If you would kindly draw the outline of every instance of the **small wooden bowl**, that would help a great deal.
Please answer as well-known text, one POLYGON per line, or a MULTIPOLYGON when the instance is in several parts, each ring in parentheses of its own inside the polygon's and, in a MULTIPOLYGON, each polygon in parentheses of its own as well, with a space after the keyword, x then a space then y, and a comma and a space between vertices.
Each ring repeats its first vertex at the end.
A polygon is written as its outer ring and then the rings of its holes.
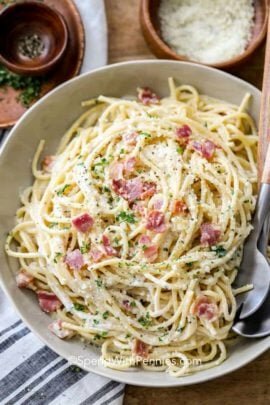
POLYGON ((46 74, 53 69, 63 56, 67 46, 68 38, 68 31, 64 20, 60 13, 43 3, 32 1, 28 1, 11 5, 3 9, 0 15, 0 62, 9 69, 14 72, 23 75, 37 76, 46 74), (29 57, 26 53, 21 50, 22 41, 29 40, 35 34, 42 44, 38 57, 29 57))
MULTIPOLYGON (((158 15, 158 11, 160 4, 160 0, 141 0, 140 7, 140 19, 142 31, 149 47, 158 58, 165 59, 183 60, 198 63, 200 62, 191 60, 186 56, 175 53, 162 38, 161 34, 160 23, 158 15)), ((268 0, 254 0, 255 12, 255 21, 251 40, 243 53, 229 60, 214 64, 203 64, 222 69, 231 69, 244 62, 250 57, 263 41, 266 35, 267 27, 267 20, 269 8, 268 7, 268 0)))

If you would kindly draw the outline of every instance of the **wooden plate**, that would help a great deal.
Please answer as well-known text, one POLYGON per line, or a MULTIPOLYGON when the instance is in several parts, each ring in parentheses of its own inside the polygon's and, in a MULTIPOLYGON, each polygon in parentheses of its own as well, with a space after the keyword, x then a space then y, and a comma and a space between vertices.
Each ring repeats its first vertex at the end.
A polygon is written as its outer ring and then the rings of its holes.
MULTIPOLYGON (((85 39, 84 29, 80 15, 75 5, 72 0, 45 0, 43 2, 56 9, 62 14, 66 21, 69 33, 69 40, 66 52, 56 69, 45 78, 40 97, 41 97, 48 92, 61 83, 66 81, 77 75, 80 71, 84 55, 85 39)), ((8 87, 2 88, 0 90, 0 128, 5 128, 14 125, 18 119, 22 116, 26 109, 18 99, 20 92, 8 87)), ((0 4, 0 10, 4 7, 0 4)))

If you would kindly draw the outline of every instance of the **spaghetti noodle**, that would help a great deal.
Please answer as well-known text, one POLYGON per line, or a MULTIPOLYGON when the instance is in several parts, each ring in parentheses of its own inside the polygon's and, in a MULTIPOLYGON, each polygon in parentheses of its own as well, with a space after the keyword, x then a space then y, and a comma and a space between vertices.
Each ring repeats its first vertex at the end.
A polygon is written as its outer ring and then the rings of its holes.
POLYGON ((41 141, 33 161, 34 184, 21 195, 22 206, 17 212, 17 224, 8 237, 6 245, 7 254, 19 259, 21 269, 17 276, 18 286, 32 288, 37 294, 40 306, 45 312, 53 312, 55 321, 48 327, 61 338, 79 335, 86 341, 101 346, 103 363, 120 371, 139 364, 146 369, 167 371, 177 377, 218 365, 226 358, 226 343, 236 311, 235 295, 243 290, 234 291, 232 287, 241 260, 243 241, 251 230, 250 219, 255 206, 257 178, 256 162, 257 132, 251 117, 246 112, 249 94, 239 107, 199 94, 195 88, 185 85, 176 88, 173 80, 169 79, 170 97, 161 99, 149 89, 139 89, 138 99, 116 99, 102 96, 83 103, 87 110, 63 137, 56 154, 45 159, 42 170, 37 167, 45 143, 41 141), (17 241, 17 248, 13 250, 11 240, 17 241))

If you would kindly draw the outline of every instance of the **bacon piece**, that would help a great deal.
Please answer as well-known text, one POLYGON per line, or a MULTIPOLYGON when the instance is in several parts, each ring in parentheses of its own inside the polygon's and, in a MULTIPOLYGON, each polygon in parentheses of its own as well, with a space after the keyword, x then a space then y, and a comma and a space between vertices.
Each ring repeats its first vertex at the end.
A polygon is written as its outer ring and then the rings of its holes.
POLYGON ((129 174, 133 172, 136 164, 136 159, 135 157, 131 157, 122 162, 116 162, 111 165, 110 170, 110 177, 114 180, 119 180, 123 179, 123 173, 129 174))
POLYGON ((152 246, 150 237, 146 235, 142 235, 139 240, 139 244, 143 245, 143 253, 145 258, 151 263, 155 261, 158 256, 158 247, 155 245, 153 245, 152 246))
POLYGON ((40 306, 43 311, 48 313, 53 312, 60 308, 62 305, 61 301, 58 298, 55 294, 50 292, 44 291, 38 291, 37 293, 38 301, 40 306))
POLYGON ((191 147, 191 148, 195 150, 199 153, 205 158, 209 160, 213 157, 214 154, 217 147, 212 141, 208 140, 206 140, 206 141, 202 143, 197 141, 192 142, 191 147))
POLYGON ((153 204, 153 208, 156 210, 160 210, 162 208, 163 204, 163 199, 159 198, 155 200, 153 204))
POLYGON ((135 132, 130 132, 124 135, 123 138, 125 143, 130 146, 135 146, 137 142, 138 134, 138 133, 134 131, 135 132))
POLYGON ((33 283, 34 277, 25 270, 23 269, 22 268, 16 276, 16 282, 18 287, 21 288, 28 288, 33 289, 33 283))
POLYGON ((74 332, 68 329, 63 327, 62 324, 63 323, 62 320, 58 320, 54 321, 48 325, 48 329, 54 334, 61 339, 68 338, 72 338, 70 337, 74 336, 74 332))
POLYGON ((211 246, 217 243, 219 240, 221 233, 221 232, 217 227, 210 223, 205 223, 201 225, 200 229, 201 233, 200 242, 202 245, 211 246))
POLYGON ((159 104, 160 100, 156 93, 153 92, 150 88, 146 87, 138 89, 138 100, 144 104, 145 105, 155 104, 159 104))
POLYGON ((90 256, 92 257, 93 261, 93 262, 97 263, 100 262, 104 255, 104 253, 100 250, 96 248, 95 248, 90 251, 90 256))
POLYGON ((156 191, 156 184, 153 182, 142 182, 140 178, 137 177, 129 180, 120 179, 118 180, 113 179, 112 183, 112 187, 115 193, 121 196, 130 202, 136 201, 134 200, 138 199, 145 199, 152 196, 156 191))
POLYGON ((132 206, 132 210, 134 210, 136 214, 141 215, 139 216, 144 216, 145 214, 146 209, 143 202, 141 201, 136 201, 132 206))
POLYGON ((109 239, 105 234, 104 236, 103 234, 102 239, 104 250, 108 256, 116 256, 117 254, 116 248, 115 250, 111 245, 111 243, 109 239))
POLYGON ((186 213, 188 209, 184 201, 182 200, 176 200, 171 203, 171 208, 172 214, 176 215, 186 213))
POLYGON ((157 259, 158 255, 158 247, 156 245, 152 245, 150 246, 145 248, 144 251, 144 255, 147 260, 151 263, 155 261, 157 259))
POLYGON ((218 315, 218 308, 215 302, 214 302, 208 297, 204 295, 200 295, 202 296, 197 297, 194 304, 193 309, 193 313, 199 317, 200 318, 205 319, 209 321, 213 321, 217 319, 218 315))
POLYGON ((149 246, 151 243, 151 239, 150 237, 146 235, 142 235, 139 239, 139 244, 149 246))
POLYGON ((143 185, 141 197, 141 199, 145 199, 152 196, 156 193, 156 183, 152 182, 144 182, 143 185))
POLYGON ((65 262, 71 269, 75 270, 79 270, 83 267, 84 263, 83 255, 81 253, 79 249, 75 249, 74 251, 68 252, 66 256, 65 257, 65 262))
POLYGON ((135 179, 127 180, 117 180, 113 179, 112 183, 112 187, 115 193, 121 196, 130 202, 132 202, 140 198, 141 195, 143 190, 143 185, 140 179, 138 178, 133 178, 135 179))
POLYGON ((176 131, 176 135, 181 144, 187 144, 192 133, 192 132, 191 128, 187 125, 183 125, 183 126, 177 128, 176 131))
POLYGON ((136 339, 133 341, 132 350, 133 355, 137 356, 141 358, 147 358, 149 354, 149 345, 145 343, 138 339, 136 339))
POLYGON ((124 300, 123 299, 122 304, 125 310, 130 311, 131 309, 130 301, 128 300, 124 300))
POLYGON ((136 163, 136 159, 135 157, 131 157, 127 159, 126 159, 124 163, 124 169, 127 174, 129 174, 133 172, 135 168, 137 161, 136 163))
POLYGON ((119 162, 115 162, 117 163, 113 163, 110 168, 110 177, 113 179, 118 180, 123 178, 124 164, 119 162))
POLYGON ((56 157, 52 155, 49 155, 45 156, 42 162, 42 169, 47 172, 50 173, 52 171, 56 158, 56 157))
POLYGON ((94 223, 94 219, 87 213, 85 213, 81 215, 72 219, 72 223, 77 230, 82 233, 85 233, 89 231, 92 227, 94 223))
POLYGON ((154 210, 150 212, 147 218, 146 229, 147 229, 156 233, 161 233, 165 232, 166 229, 165 218, 164 214, 162 212, 155 210, 154 210))

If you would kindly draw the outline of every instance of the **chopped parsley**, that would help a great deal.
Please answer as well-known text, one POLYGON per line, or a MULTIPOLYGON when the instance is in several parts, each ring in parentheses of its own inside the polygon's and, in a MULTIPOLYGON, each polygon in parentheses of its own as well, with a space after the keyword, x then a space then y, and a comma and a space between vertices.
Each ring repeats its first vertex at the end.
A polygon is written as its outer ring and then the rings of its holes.
POLYGON ((89 252, 90 248, 90 243, 82 242, 82 246, 80 248, 81 253, 84 254, 88 252, 89 252))
POLYGON ((106 331, 102 332, 99 334, 95 334, 94 339, 94 340, 98 340, 107 336, 108 332, 104 332, 106 331))
POLYGON ((58 263, 59 258, 63 255, 62 254, 61 252, 56 252, 53 260, 55 262, 53 263, 58 263))
POLYGON ((140 135, 144 136, 146 138, 151 138, 151 134, 146 132, 140 132, 140 135))
POLYGON ((137 222, 133 214, 132 213, 128 213, 128 212, 123 211, 118 215, 117 215, 116 219, 121 222, 126 222, 132 224, 136 223, 137 222))
POLYGON ((211 251, 214 251, 219 258, 223 257, 227 254, 227 250, 221 245, 216 245, 218 246, 211 247, 211 251))
POLYGON ((135 301, 131 301, 130 304, 131 307, 136 307, 137 306, 135 301))
POLYGON ((66 190, 72 185, 69 184, 65 184, 61 189, 57 191, 57 195, 60 196, 64 195, 66 190))
MULTIPOLYGON (((4 67, 0 65, 0 86, 9 86, 16 90, 21 90, 19 97, 21 104, 25 107, 29 107, 33 100, 39 97, 41 90, 42 79, 35 77, 25 76, 21 76, 17 74, 11 72, 4 67)), ((10 4, 6 1, 0 4, 10 4)))
POLYGON ((120 239, 116 237, 113 239, 114 244, 116 247, 119 246, 120 239))
POLYGON ((79 303, 74 303, 74 309, 78 311, 86 312, 86 307, 83 305, 79 303))
POLYGON ((99 166, 105 166, 109 164, 109 163, 106 158, 101 158, 100 162, 99 162, 94 165, 99 166))
POLYGON ((100 279, 96 279, 95 282, 98 288, 101 288, 103 285, 102 280, 100 279))
POLYGON ((104 169, 105 166, 109 165, 110 162, 105 158, 101 158, 100 161, 94 164, 92 170, 96 170, 99 167, 103 169, 104 169))
POLYGON ((105 319, 106 320, 109 316, 109 311, 105 311, 102 315, 103 319, 105 319))
POLYGON ((182 155, 183 154, 185 149, 183 147, 179 146, 178 148, 177 146, 177 152, 182 155))
POLYGON ((138 321, 141 325, 147 329, 152 324, 152 320, 150 318, 149 312, 147 312, 145 317, 143 317, 143 316, 138 319, 138 321))

